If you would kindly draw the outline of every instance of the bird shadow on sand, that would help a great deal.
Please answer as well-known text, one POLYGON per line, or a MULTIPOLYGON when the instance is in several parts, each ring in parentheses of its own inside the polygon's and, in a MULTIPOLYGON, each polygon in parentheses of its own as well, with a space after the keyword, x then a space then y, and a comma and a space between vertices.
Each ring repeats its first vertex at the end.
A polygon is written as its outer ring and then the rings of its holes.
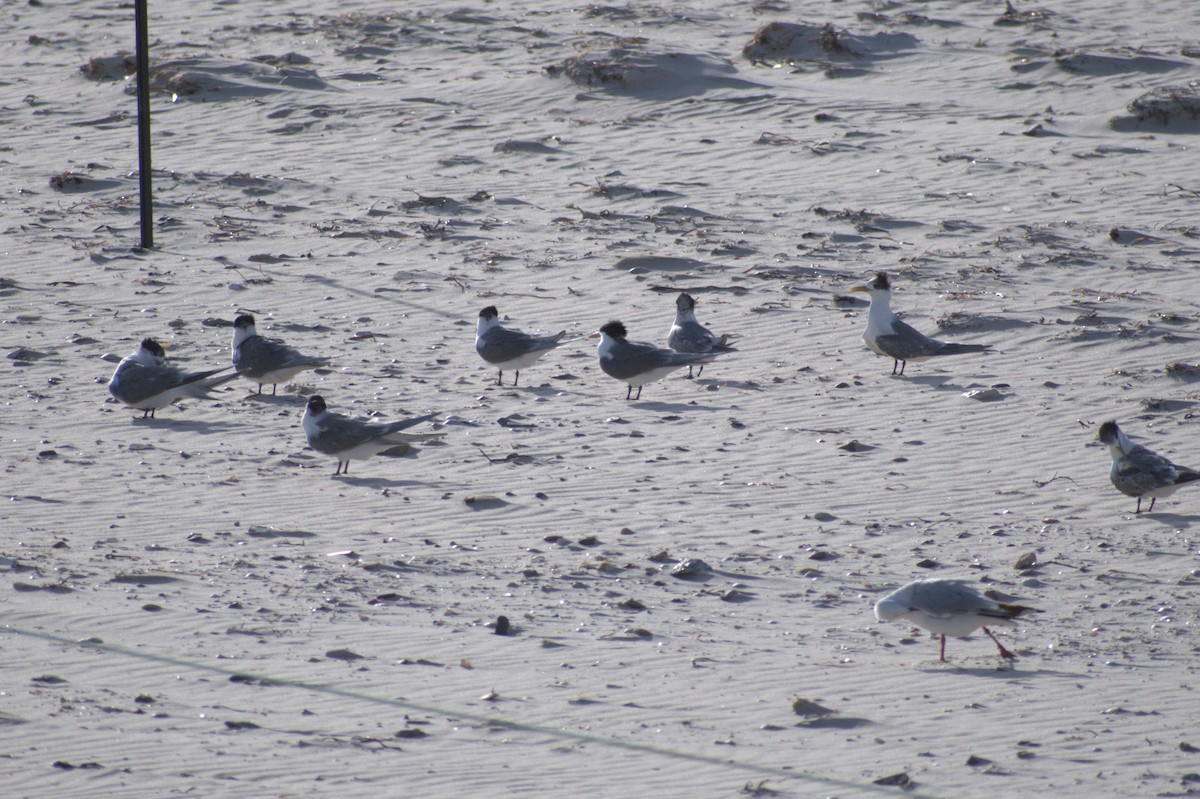
POLYGON ((348 475, 330 475, 328 479, 337 481, 341 484, 359 486, 380 489, 390 489, 407 488, 430 485, 428 483, 418 480, 399 480, 390 478, 348 475))
POLYGON ((1139 515, 1139 518, 1146 518, 1172 528, 1181 529, 1186 529, 1191 527, 1198 521, 1200 521, 1200 516, 1192 515, 1183 515, 1175 513, 1165 512, 1152 512, 1148 511, 1139 515))
POLYGON ((202 434, 221 434, 247 427, 244 423, 231 421, 227 418, 220 421, 213 421, 167 418, 150 418, 134 417, 130 422, 136 426, 145 426, 160 430, 184 431, 202 434))
POLYGON ((628 402, 628 407, 657 412, 680 413, 702 411, 729 411, 726 407, 688 403, 678 403, 658 401, 647 401, 633 400, 628 402))
POLYGON ((1003 678, 1063 677, 1077 679, 1083 676, 1078 673, 1039 668, 1034 668, 1029 670, 1023 669, 1019 657, 1015 663, 1001 662, 998 657, 995 665, 988 667, 959 665, 952 662, 930 666, 922 667, 918 670, 930 674, 945 674, 951 676, 1003 678))
POLYGON ((492 383, 488 390, 510 393, 514 396, 531 395, 542 397, 551 397, 563 394, 567 394, 571 393, 569 389, 565 387, 546 384, 540 385, 531 385, 527 386, 523 385, 514 386, 510 385, 500 386, 492 383))
POLYGON ((889 375, 888 377, 901 380, 913 384, 928 386, 935 389, 959 391, 963 390, 961 386, 953 382, 951 377, 944 375, 889 375))
POLYGON ((243 398, 242 402, 254 402, 266 405, 279 406, 304 406, 307 402, 307 397, 297 394, 276 394, 274 395, 266 393, 260 394, 251 392, 243 398))

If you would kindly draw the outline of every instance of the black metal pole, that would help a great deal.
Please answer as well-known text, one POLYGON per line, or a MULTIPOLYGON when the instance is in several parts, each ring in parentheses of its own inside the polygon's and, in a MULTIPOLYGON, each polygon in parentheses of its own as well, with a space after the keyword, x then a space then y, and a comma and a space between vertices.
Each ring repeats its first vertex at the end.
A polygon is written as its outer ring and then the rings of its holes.
POLYGON ((153 212, 151 155, 149 61, 147 0, 134 0, 135 10, 138 128, 140 213, 141 229, 141 248, 153 248, 153 212))

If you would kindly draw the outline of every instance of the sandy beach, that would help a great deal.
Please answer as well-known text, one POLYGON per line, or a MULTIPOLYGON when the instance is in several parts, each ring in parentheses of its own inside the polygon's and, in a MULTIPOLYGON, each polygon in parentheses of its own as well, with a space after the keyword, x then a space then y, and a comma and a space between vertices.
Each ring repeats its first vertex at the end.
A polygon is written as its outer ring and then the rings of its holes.
POLYGON ((1198 469, 1200 197, 1195 148, 1200 128, 1200 8, 1188 0, 1155 3, 862 2, 526 3, 160 3, 151 13, 156 248, 139 249, 132 6, 46 0, 5 6, 0 286, 4 502, 0 568, 0 778, 8 797, 688 796, 1169 797, 1200 794, 1196 685, 1200 663, 1200 488, 1187 485, 1143 514, 1112 485, 1098 425, 1115 418, 1132 440, 1198 469), (243 378, 143 419, 106 390, 116 364, 151 336, 186 370, 227 368, 237 314, 253 313, 260 332, 330 362, 270 394, 243 378), (946 644, 917 627, 874 619, 876 600, 918 577, 959 577, 1041 611, 992 632, 1018 657, 1006 663, 983 632, 946 644), (610 319, 663 348, 681 290, 696 297, 698 319, 736 344, 692 380, 679 370, 626 402, 626 385, 601 372, 591 334, 610 319), (333 474, 338 459, 307 447, 300 416, 314 393, 348 417, 386 421, 435 412, 443 438, 333 474), (893 279, 895 310, 921 332, 993 350, 908 364, 902 377, 862 343, 868 303, 848 290, 882 270, 893 279), (476 315, 491 304, 506 327, 572 338, 504 387, 475 351, 476 315))

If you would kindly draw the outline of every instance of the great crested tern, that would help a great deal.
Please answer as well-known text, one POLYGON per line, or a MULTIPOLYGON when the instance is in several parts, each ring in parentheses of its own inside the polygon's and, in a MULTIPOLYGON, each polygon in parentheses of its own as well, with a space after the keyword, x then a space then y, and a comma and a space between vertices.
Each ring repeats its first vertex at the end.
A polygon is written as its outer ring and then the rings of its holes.
POLYGON ((325 400, 318 394, 309 398, 302 420, 302 425, 309 446, 314 450, 338 458, 338 465, 334 476, 348 474, 349 460, 364 460, 415 441, 427 441, 442 438, 443 433, 408 434, 400 431, 437 417, 436 413, 389 423, 358 421, 328 410, 325 400))
POLYGON ((880 271, 870 282, 849 287, 849 291, 869 293, 870 297, 867 326, 862 338, 870 349, 880 355, 894 359, 892 375, 903 374, 908 361, 918 362, 933 357, 986 351, 991 349, 991 345, 943 342, 928 337, 898 318, 891 308, 891 283, 886 274, 880 271))
POLYGON ((496 306, 488 306, 479 311, 476 341, 476 351, 484 361, 499 369, 497 385, 503 385, 503 371, 515 370, 514 387, 519 383, 519 371, 532 365, 540 358, 563 343, 564 331, 549 336, 536 336, 501 326, 496 306))
POLYGON ((164 348, 150 337, 143 339, 134 352, 120 361, 108 384, 110 394, 125 405, 143 411, 143 418, 155 418, 155 411, 184 398, 216 399, 209 390, 239 376, 237 372, 219 375, 230 367, 190 373, 167 364, 164 348))
POLYGON ((599 335, 601 340, 597 348, 599 364, 604 373, 628 384, 626 400, 630 399, 633 386, 638 388, 636 399, 640 399, 642 386, 661 379, 671 372, 684 366, 712 362, 718 353, 681 353, 644 343, 628 341, 626 327, 620 321, 609 321, 594 336, 599 335))
POLYGON ((1200 480, 1200 472, 1176 464, 1127 438, 1115 421, 1108 421, 1099 426, 1098 439, 1108 447, 1112 460, 1110 478, 1114 486, 1123 494, 1137 498, 1136 514, 1141 512, 1141 502, 1144 497, 1150 497, 1150 505, 1147 512, 1152 512, 1157 498, 1170 496, 1182 485, 1200 480))
POLYGON ((262 394, 262 387, 266 384, 272 385, 272 397, 276 392, 278 383, 286 384, 302 371, 319 368, 328 364, 328 359, 307 356, 278 340, 261 336, 257 333, 254 315, 242 314, 237 317, 234 323, 232 347, 232 364, 245 376, 258 384, 258 394, 262 394))
MULTIPOLYGON (((685 353, 715 353, 734 352, 737 350, 728 344, 729 335, 717 336, 709 329, 698 322, 695 315, 695 299, 685 292, 678 295, 676 299, 676 314, 667 339, 668 346, 676 352, 685 353)), ((703 373, 704 364, 700 364, 696 377, 703 373)), ((688 377, 692 378, 692 368, 690 364, 688 377)))
POLYGON ((1036 612, 1035 608, 999 602, 980 593, 973 582, 964 579, 936 578, 916 580, 880 599, 873 609, 879 621, 906 620, 941 637, 940 660, 944 662, 946 636, 965 637, 980 628, 997 644, 1001 658, 1013 659, 1014 655, 999 642, 986 625, 1016 626, 1013 620, 1026 612, 1036 612))

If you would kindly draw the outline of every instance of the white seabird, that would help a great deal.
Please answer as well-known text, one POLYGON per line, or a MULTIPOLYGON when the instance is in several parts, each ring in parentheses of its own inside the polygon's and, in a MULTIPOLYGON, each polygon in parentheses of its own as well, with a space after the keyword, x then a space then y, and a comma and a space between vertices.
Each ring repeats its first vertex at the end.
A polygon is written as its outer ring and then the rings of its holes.
POLYGON ((328 359, 307 356, 278 340, 261 336, 257 333, 254 315, 242 314, 237 317, 234 323, 232 347, 232 364, 246 377, 258 383, 258 394, 262 393, 263 384, 271 384, 273 397, 279 383, 286 384, 302 371, 319 368, 328 364, 328 359))
POLYGON ((628 341, 626 327, 620 321, 609 321, 593 336, 600 335, 600 340, 597 351, 600 368, 608 375, 628 384, 626 400, 630 399, 633 386, 638 388, 636 399, 640 399, 642 386, 661 379, 671 372, 684 366, 712 362, 718 353, 681 353, 644 343, 628 341))
POLYGON ((999 642, 986 625, 1016 626, 1012 620, 1027 612, 1036 612, 1034 608, 999 602, 981 594, 970 580, 939 578, 916 580, 880 599, 873 609, 879 621, 906 620, 941 637, 940 660, 945 662, 945 636, 964 637, 981 628, 997 644, 1001 658, 1013 659, 1014 655, 999 642))
POLYGON ((143 411, 143 418, 154 418, 156 410, 185 398, 217 399, 210 393, 211 389, 239 376, 237 372, 219 375, 230 367, 191 373, 167 364, 163 347, 152 338, 145 338, 133 353, 121 360, 107 386, 111 395, 127 406, 143 411))
MULTIPOLYGON (((737 350, 728 344, 729 335, 717 336, 709 329, 698 322, 695 315, 695 299, 684 291, 676 299, 676 314, 667 339, 668 346, 676 352, 685 353, 715 353, 734 352, 737 350)), ((705 365, 701 364, 696 376, 702 374, 705 365)), ((688 378, 692 377, 692 368, 690 364, 688 378)))
POLYGON ((1098 439, 1107 446, 1112 458, 1110 478, 1114 486, 1123 494, 1138 498, 1135 513, 1140 513, 1143 496, 1151 498, 1148 512, 1152 511, 1157 498, 1170 496, 1182 485, 1200 480, 1200 472, 1176 464, 1127 438, 1115 421, 1107 421, 1099 428, 1098 439))
POLYGON ((886 274, 880 271, 871 282, 850 287, 849 291, 869 293, 870 297, 867 326, 862 337, 868 348, 880 355, 894 359, 893 373, 903 375, 908 361, 919 362, 932 357, 986 351, 991 350, 991 345, 943 342, 928 337, 898 318, 891 308, 891 284, 886 274))
POLYGON ((498 312, 495 306, 487 306, 479 312, 477 328, 476 351, 484 361, 498 368, 497 385, 503 385, 503 371, 512 370, 516 372, 513 385, 518 385, 520 370, 531 366, 540 358, 563 343, 564 331, 548 336, 534 336, 517 330, 502 327, 498 318, 498 312))
POLYGON ((397 448, 403 449, 409 442, 436 440, 445 435, 440 433, 408 434, 400 431, 436 417, 434 413, 390 423, 358 421, 328 410, 325 400, 318 394, 309 398, 302 420, 302 425, 309 446, 316 451, 337 457, 338 465, 334 476, 348 473, 349 460, 364 460, 397 448))

